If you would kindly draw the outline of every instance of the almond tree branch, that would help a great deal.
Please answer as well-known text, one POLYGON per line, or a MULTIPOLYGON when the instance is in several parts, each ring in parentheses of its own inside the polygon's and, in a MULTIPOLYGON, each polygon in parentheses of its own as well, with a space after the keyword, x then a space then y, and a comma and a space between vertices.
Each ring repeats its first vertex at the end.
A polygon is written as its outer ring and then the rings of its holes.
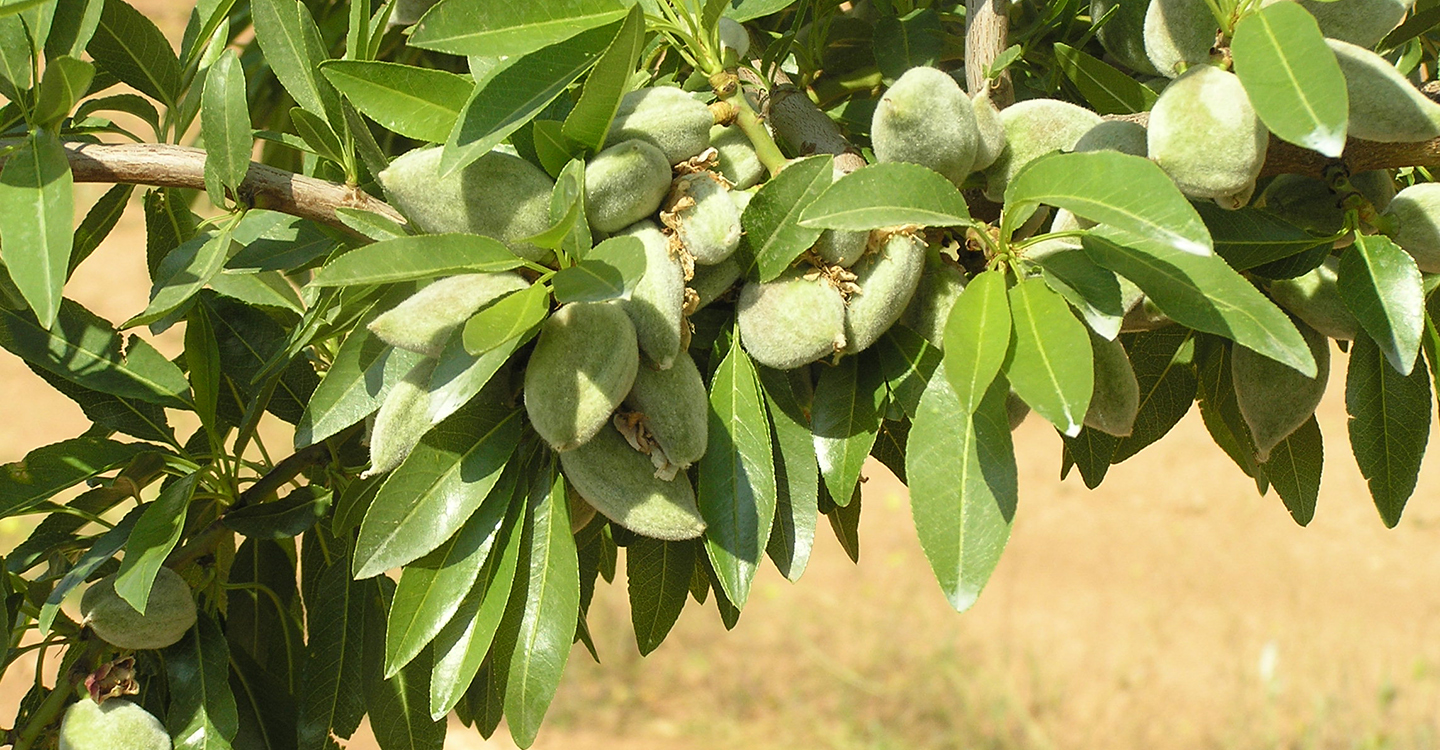
POLYGON ((991 100, 1001 109, 1014 102, 1014 94, 1008 71, 1001 73, 995 80, 987 82, 986 74, 994 62, 1008 46, 1009 0, 966 0, 966 15, 965 68, 968 92, 973 96, 988 84, 991 88, 991 100))
MULTIPOLYGON (((166 144, 116 144, 66 143, 65 147, 75 182, 123 183, 161 187, 204 189, 205 150, 166 144)), ((244 181, 239 188, 239 199, 243 204, 301 217, 348 231, 336 214, 336 208, 353 208, 377 213, 402 224, 406 221, 393 207, 354 186, 315 179, 252 161, 244 181)))

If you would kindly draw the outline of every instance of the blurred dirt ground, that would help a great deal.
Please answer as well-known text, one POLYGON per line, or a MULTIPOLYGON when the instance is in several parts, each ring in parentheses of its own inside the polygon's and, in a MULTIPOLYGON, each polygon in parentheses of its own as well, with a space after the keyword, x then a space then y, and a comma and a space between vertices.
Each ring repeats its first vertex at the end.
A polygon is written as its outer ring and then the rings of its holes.
MULTIPOLYGON (((537 749, 805 748, 1435 748, 1440 744, 1440 473, 1431 459, 1398 529, 1384 530, 1347 448, 1341 356, 1321 416, 1328 460, 1316 520, 1307 528, 1296 527, 1275 496, 1263 497, 1209 440, 1195 410, 1163 441, 1113 470, 1100 490, 1088 492, 1075 476, 1059 482, 1059 440, 1033 415, 1016 433, 1021 479, 1021 505, 1007 552, 975 609, 962 615, 948 609, 916 542, 904 489, 876 464, 865 488, 860 565, 851 565, 822 521, 810 569, 794 586, 766 566, 735 631, 726 633, 713 606, 689 605, 666 643, 647 659, 639 658, 630 629, 623 574, 599 591, 589 619, 604 663, 597 665, 577 646, 537 749)), ((6 353, 0 356, 0 463, 17 459, 30 448, 74 436, 86 427, 79 409, 6 353)), ((77 272, 66 293, 114 322, 143 310, 148 292, 139 206, 133 204, 120 228, 77 272)), ((17 664, 0 682, 0 725, 7 725, 34 672, 34 661, 17 664)), ((135 4, 178 35, 188 3, 148 0, 135 4)), ((447 749, 512 748, 503 729, 489 742, 453 723, 447 749)), ((28 519, 0 521, 0 549, 8 549, 27 533, 28 519)), ((104 188, 84 185, 77 206, 82 213, 104 188)), ((155 342, 168 355, 178 351, 179 335, 173 331, 155 342)), ((363 730, 347 747, 366 750, 375 747, 363 730)), ((276 428, 269 443, 281 448, 287 437, 276 428)))

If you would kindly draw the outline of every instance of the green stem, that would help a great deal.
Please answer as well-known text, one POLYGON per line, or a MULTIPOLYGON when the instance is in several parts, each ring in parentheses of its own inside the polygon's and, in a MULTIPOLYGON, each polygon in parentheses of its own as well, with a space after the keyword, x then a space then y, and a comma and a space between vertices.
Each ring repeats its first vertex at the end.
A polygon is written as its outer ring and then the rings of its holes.
POLYGON ((758 114, 751 107, 737 84, 734 91, 721 99, 737 108, 736 124, 748 137, 755 149, 758 157, 773 177, 786 165, 786 159, 758 114))
POLYGON ((75 661, 73 667, 57 676, 55 687, 36 710, 29 718, 24 728, 19 730, 15 743, 12 750, 31 750, 48 727, 58 721, 74 694, 73 675, 87 673, 90 669, 89 661, 104 645, 97 638, 80 646, 86 650, 75 661))

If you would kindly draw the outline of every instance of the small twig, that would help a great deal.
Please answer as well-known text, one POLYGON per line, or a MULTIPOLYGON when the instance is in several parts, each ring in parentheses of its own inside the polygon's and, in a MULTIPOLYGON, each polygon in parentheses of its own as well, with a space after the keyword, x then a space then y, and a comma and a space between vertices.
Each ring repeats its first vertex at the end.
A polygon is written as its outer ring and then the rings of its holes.
POLYGON ((966 23, 965 68, 968 92, 973 96, 988 84, 991 90, 991 100, 1001 109, 1014 102, 1014 93, 1008 70, 1003 72, 993 80, 987 80, 987 74, 994 62, 1007 49, 1009 20, 1008 13, 1010 4, 1008 0, 966 0, 966 23))
MULTIPOLYGON (((164 187, 204 189, 205 150, 166 144, 116 144, 66 143, 65 147, 76 182, 121 183, 164 187)), ((406 221, 393 207, 354 186, 317 179, 252 162, 237 197, 241 203, 313 220, 337 228, 346 229, 334 211, 338 208, 353 208, 377 213, 402 224, 406 221)))

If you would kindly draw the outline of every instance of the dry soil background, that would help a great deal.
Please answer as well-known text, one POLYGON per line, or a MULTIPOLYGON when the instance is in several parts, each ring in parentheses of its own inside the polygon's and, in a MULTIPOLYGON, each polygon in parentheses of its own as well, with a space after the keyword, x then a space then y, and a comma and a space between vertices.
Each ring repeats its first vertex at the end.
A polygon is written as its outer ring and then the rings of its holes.
MULTIPOLYGON (((1344 440, 1343 356, 1320 414, 1328 463, 1315 522, 1297 528, 1274 495, 1265 498, 1209 441, 1195 411, 1161 442, 1112 472, 1100 490, 1087 492, 1076 476, 1059 482, 1059 443, 1052 430, 1034 416, 1017 432, 1022 498, 1009 548, 976 608, 961 616, 948 609, 914 540, 904 488, 876 464, 865 488, 861 562, 852 566, 823 524, 810 570, 796 586, 766 568, 735 631, 725 632, 713 607, 690 604, 667 642, 651 658, 639 659, 630 631, 623 576, 599 593, 590 618, 603 664, 576 648, 538 748, 1430 748, 1440 744, 1440 473, 1430 459, 1399 529, 1383 529, 1344 440)), ((0 462, 17 459, 32 447, 73 436, 85 428, 79 410, 7 354, 0 354, 0 462)), ((147 288, 138 204, 109 241, 81 267, 66 292, 114 322, 143 310, 147 288)), ((0 725, 8 725, 32 669, 22 664, 0 681, 0 725)), ((178 29, 188 4, 152 0, 136 3, 169 29, 178 29)), ((489 744, 456 724, 446 748, 510 747, 503 731, 489 744)), ((14 544, 25 522, 0 523, 0 549, 14 544)), ((179 340, 173 335, 156 343, 172 355, 179 340)), ((348 747, 373 748, 362 733, 348 747)))

